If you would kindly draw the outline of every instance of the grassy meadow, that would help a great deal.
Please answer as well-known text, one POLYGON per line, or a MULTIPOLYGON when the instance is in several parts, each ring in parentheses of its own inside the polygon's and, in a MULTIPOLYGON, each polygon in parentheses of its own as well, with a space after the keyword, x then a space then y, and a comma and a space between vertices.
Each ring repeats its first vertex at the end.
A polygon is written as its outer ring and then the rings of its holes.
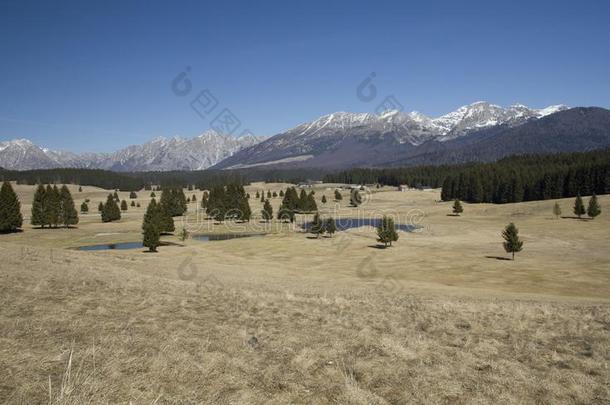
MULTIPOLYGON (((0 236, 0 402, 21 404, 40 403, 65 404, 96 403, 171 404, 211 403, 298 404, 498 403, 601 404, 610 402, 610 196, 599 197, 603 213, 593 221, 571 218, 572 199, 498 205, 465 203, 462 216, 450 216, 452 202, 440 202, 440 190, 406 191, 385 188, 367 193, 360 208, 349 207, 349 193, 344 190, 342 202, 333 201, 333 185, 315 185, 316 199, 322 218, 371 218, 390 213, 401 223, 417 224, 416 232, 399 232, 400 238, 391 248, 380 249, 373 227, 355 228, 317 239, 294 225, 260 221, 261 202, 254 197, 256 191, 285 189, 286 184, 253 184, 247 187, 254 218, 249 224, 215 224, 196 212, 202 192, 185 190, 187 197, 197 195, 186 216, 174 218, 177 232, 184 226, 193 234, 237 232, 261 233, 265 236, 208 242, 165 236, 161 239, 177 245, 160 247, 158 253, 143 253, 143 249, 88 252, 75 250, 79 246, 141 240, 142 219, 151 191, 138 191, 139 208, 129 208, 118 222, 102 223, 96 207, 110 192, 92 187, 69 186, 77 207, 88 198, 90 214, 80 214, 80 223, 73 229, 34 229, 28 224, 34 187, 16 185, 24 217, 23 232, 0 236), (512 262, 502 248, 501 230, 510 222, 516 223, 525 247, 512 262), (565 217, 556 219, 551 210, 558 201, 565 217)), ((270 199, 276 212, 282 197, 270 199)), ((119 192, 120 199, 130 201, 128 192, 119 192)), ((308 221, 312 216, 298 216, 297 223, 308 221)))

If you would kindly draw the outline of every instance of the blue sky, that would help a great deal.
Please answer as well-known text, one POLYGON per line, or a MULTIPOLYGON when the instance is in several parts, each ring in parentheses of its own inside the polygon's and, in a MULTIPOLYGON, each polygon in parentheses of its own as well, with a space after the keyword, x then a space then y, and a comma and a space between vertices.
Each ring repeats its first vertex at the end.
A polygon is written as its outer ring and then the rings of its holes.
POLYGON ((195 136, 210 127, 213 119, 227 108, 240 122, 233 135, 249 130, 254 134, 271 135, 333 111, 373 111, 386 96, 394 95, 406 111, 416 110, 435 117, 465 104, 483 99, 503 106, 518 102, 537 108, 553 104, 610 106, 610 6, 605 2, 503 2, 309 1, 153 2, 119 1, 89 2, 7 1, 0 2, 0 140, 27 138, 43 146, 79 151, 109 151, 160 136, 195 136), (367 102, 357 97, 356 88, 373 71, 377 97, 367 102), (207 105, 212 112, 199 116, 190 105, 206 88, 216 101, 207 105), (180 97, 172 91, 172 80, 187 69, 192 91, 180 97))

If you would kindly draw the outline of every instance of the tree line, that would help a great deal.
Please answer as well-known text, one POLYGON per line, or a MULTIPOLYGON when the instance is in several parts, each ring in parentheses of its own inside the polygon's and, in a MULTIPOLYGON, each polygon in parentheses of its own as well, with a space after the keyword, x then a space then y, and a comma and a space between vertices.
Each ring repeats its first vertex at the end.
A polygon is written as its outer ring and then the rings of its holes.
POLYGON ((395 186, 406 184, 413 187, 423 186, 442 187, 441 198, 445 201, 457 199, 475 203, 481 202, 504 203, 574 197, 579 194, 585 195, 610 193, 610 149, 583 153, 567 153, 548 155, 529 155, 508 157, 493 163, 474 163, 458 165, 408 167, 384 169, 355 169, 325 176, 325 182, 360 184, 372 184, 376 183, 395 186))

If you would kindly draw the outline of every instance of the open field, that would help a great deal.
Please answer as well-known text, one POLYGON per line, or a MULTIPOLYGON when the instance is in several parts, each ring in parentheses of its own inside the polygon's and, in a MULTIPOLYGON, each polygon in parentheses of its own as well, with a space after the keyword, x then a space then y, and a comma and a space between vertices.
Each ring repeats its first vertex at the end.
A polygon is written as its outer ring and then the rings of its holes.
MULTIPOLYGON (((417 232, 403 233, 393 248, 377 249, 373 228, 354 229, 318 240, 286 224, 260 224, 261 203, 254 198, 256 190, 278 191, 286 186, 255 184, 247 188, 255 218, 251 224, 215 224, 198 220, 193 203, 186 219, 176 218, 177 231, 185 224, 192 232, 265 231, 268 236, 211 242, 163 237, 183 246, 161 247, 156 255, 132 251, 79 252, 68 248, 91 244, 140 240, 140 225, 150 192, 138 192, 141 209, 130 208, 119 223, 102 224, 96 210, 109 192, 89 187, 70 187, 78 207, 85 198, 91 199, 90 211, 75 229, 38 230, 25 225, 24 232, 0 236, 0 371, 0 400, 9 403, 344 403, 608 403, 610 399, 610 195, 599 198, 604 213, 593 221, 552 218, 553 201, 498 205, 465 205, 462 217, 449 216, 451 203, 439 202, 439 190, 401 192, 386 190, 371 193, 361 208, 348 207, 348 193, 337 207, 326 184, 315 187, 322 217, 370 217, 390 212, 403 222, 415 222, 423 227, 417 232), (525 245, 515 261, 505 260, 499 232, 510 221, 518 226, 525 245), (325 206, 319 202, 323 193, 330 200, 325 206)), ((16 185, 27 223, 34 188, 16 185)), ((571 216, 572 200, 559 200, 565 216, 571 216)), ((280 199, 271 199, 276 211, 280 199)), ((129 202, 128 193, 118 193, 129 202)))

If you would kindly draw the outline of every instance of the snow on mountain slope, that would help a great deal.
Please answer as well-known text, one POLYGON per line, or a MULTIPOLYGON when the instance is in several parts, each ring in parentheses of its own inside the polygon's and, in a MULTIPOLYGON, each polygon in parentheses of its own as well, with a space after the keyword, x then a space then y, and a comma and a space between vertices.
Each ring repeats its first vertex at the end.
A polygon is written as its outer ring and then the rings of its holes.
POLYGON ((93 153, 77 154, 66 151, 57 151, 40 148, 28 140, 22 139, 0 143, 0 166, 8 169, 21 170, 62 167, 93 168, 121 171, 158 171, 181 170, 201 170, 209 167, 240 150, 260 142, 262 138, 254 136, 233 137, 210 130, 194 138, 183 138, 179 137, 167 138, 160 137, 141 145, 133 145, 112 153, 93 153))
POLYGON ((216 168, 235 168, 262 164, 277 161, 283 161, 288 158, 304 155, 318 156, 332 152, 336 159, 336 151, 349 144, 351 152, 355 154, 354 143, 364 143, 369 145, 392 144, 418 146, 432 140, 441 142, 465 136, 474 131, 499 125, 517 125, 532 119, 537 119, 552 113, 566 109, 566 106, 552 106, 541 110, 533 109, 518 104, 505 108, 485 102, 477 102, 460 108, 455 111, 437 118, 430 118, 418 112, 405 113, 398 111, 387 111, 380 114, 338 112, 323 116, 311 122, 302 124, 283 133, 274 136, 252 147, 245 149, 222 161, 216 168))
POLYGON ((373 151, 380 156, 397 153, 405 148, 417 147, 431 141, 443 142, 467 136, 476 131, 501 125, 511 127, 567 109, 563 104, 540 109, 532 109, 518 103, 506 108, 485 102, 476 102, 437 118, 431 118, 418 112, 387 111, 380 114, 339 112, 326 115, 264 140, 258 137, 248 136, 236 138, 209 130, 196 138, 158 138, 141 145, 134 145, 112 153, 93 153, 81 154, 43 149, 24 139, 0 143, 0 167, 22 170, 36 168, 68 167, 97 168, 119 171, 138 171, 201 170, 209 167, 222 168, 252 167, 290 162, 304 162, 304 155, 308 164, 324 166, 328 164, 324 159, 349 164, 367 164, 367 153, 373 151))

